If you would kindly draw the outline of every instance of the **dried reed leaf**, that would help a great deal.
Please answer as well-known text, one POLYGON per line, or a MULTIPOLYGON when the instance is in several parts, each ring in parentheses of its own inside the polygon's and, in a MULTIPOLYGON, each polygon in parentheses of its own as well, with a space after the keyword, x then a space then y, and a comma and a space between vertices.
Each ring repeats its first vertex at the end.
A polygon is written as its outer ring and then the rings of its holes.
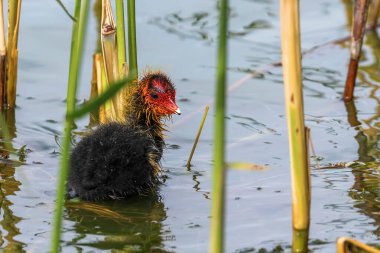
MULTIPOLYGON (((102 0, 102 9, 101 32, 101 38, 103 58, 104 66, 106 75, 106 79, 108 84, 113 83, 119 79, 118 55, 117 44, 117 40, 116 25, 111 6, 110 0, 102 0)), ((112 120, 121 121, 123 116, 123 109, 122 96, 119 92, 112 100, 112 106, 107 110, 105 114, 112 113, 112 120)))

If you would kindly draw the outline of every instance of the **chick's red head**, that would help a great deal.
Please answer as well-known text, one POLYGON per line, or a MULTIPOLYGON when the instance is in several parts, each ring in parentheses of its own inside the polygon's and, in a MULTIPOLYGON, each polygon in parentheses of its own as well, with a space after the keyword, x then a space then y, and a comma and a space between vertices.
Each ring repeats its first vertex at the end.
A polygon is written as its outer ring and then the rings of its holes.
POLYGON ((143 91, 146 103, 150 105, 148 106, 158 115, 162 115, 181 114, 180 110, 178 106, 175 101, 176 92, 174 86, 170 80, 167 76, 161 73, 152 73, 154 74, 149 74, 142 79, 147 78, 145 87, 143 87, 143 91))

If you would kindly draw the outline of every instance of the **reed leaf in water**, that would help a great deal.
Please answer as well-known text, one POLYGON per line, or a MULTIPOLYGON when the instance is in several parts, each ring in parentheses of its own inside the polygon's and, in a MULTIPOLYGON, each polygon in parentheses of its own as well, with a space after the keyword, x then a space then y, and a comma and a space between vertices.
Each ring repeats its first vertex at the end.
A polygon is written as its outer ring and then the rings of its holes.
MULTIPOLYGON (((76 0, 75 5, 74 16, 77 22, 73 22, 72 37, 69 72, 67 98, 67 114, 72 113, 75 109, 75 105, 77 86, 78 73, 80 68, 84 37, 90 1, 88 0, 76 0)), ((59 178, 57 184, 57 196, 54 221, 54 225, 52 237, 51 247, 50 251, 54 253, 59 252, 62 222, 63 205, 66 192, 66 183, 69 167, 69 159, 71 139, 71 131, 74 123, 69 116, 67 117, 65 123, 65 127, 60 164, 59 178)))
POLYGON ((128 43, 129 65, 129 69, 131 76, 135 80, 137 80, 138 76, 137 52, 136 33, 135 9, 135 0, 129 0, 127 1, 128 23, 128 43))
MULTIPOLYGON (((290 152, 291 168, 293 212, 293 227, 295 231, 300 231, 308 233, 309 226, 310 202, 310 183, 307 147, 305 132, 302 87, 301 62, 300 32, 299 15, 299 0, 280 0, 281 27, 282 57, 286 111, 288 130, 290 152)), ((307 252, 307 242, 301 238, 305 238, 304 233, 293 233, 293 252, 307 252)))
POLYGON ((8 1, 8 33, 6 67, 6 101, 7 106, 13 108, 15 107, 16 95, 17 76, 18 56, 18 46, 17 48, 18 41, 18 37, 20 16, 21 4, 21 0, 15 0, 11 1, 8 1))
POLYGON ((0 0, 0 110, 2 110, 5 104, 5 92, 6 72, 6 43, 5 39, 4 22, 4 21, 3 0, 0 0))
POLYGON ((227 51, 228 12, 228 0, 220 0, 219 27, 219 36, 217 58, 216 96, 215 106, 214 139, 214 158, 213 177, 212 197, 211 224, 210 247, 210 253, 222 253, 224 250, 224 225, 225 193, 225 123, 225 106, 226 84, 227 51))

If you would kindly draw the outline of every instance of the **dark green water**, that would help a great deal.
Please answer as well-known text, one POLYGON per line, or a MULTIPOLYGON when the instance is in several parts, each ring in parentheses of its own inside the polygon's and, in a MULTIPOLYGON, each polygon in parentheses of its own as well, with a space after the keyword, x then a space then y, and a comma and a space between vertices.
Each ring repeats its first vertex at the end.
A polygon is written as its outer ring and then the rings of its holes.
MULTIPOLYGON (((64 252, 207 252, 208 248, 213 134, 212 135, 213 108, 211 108, 201 139, 195 154, 191 171, 187 171, 185 166, 205 105, 213 100, 215 76, 217 9, 216 1, 207 0, 185 1, 144 1, 137 1, 137 31, 140 69, 159 69, 168 73, 176 84, 179 104, 183 113, 169 122, 168 145, 163 162, 167 179, 157 196, 111 203, 70 203, 65 209, 62 245, 64 252)), ((367 33, 358 77, 355 104, 347 107, 340 100, 345 78, 349 52, 348 43, 325 43, 348 36, 350 32, 350 4, 345 1, 301 1, 302 48, 306 50, 318 45, 324 45, 303 55, 306 124, 311 128, 315 147, 322 164, 353 161, 368 163, 360 168, 312 170, 312 201, 310 239, 310 248, 315 252, 335 252, 335 239, 340 236, 350 236, 368 243, 379 243, 380 181, 379 157, 380 115, 378 92, 380 85, 380 68, 379 64, 380 40, 376 33, 367 33)), ((228 171, 226 252, 257 252, 261 247, 271 251, 279 246, 288 253, 291 241, 291 201, 288 144, 283 96, 282 69, 272 64, 281 61, 278 1, 270 0, 231 0, 229 53, 228 134, 227 151, 228 161, 242 161, 268 165, 271 169, 261 172, 228 171), (252 77, 252 71, 260 72, 252 77)), ((59 141, 62 136, 70 46, 71 22, 55 1, 41 1, 23 0, 19 47, 18 108, 6 115, 11 137, 10 143, 15 150, 9 157, 17 162, 1 159, 0 182, 0 247, 6 252, 48 252, 55 196, 56 177, 59 165, 59 141)), ((92 59, 96 44, 95 18, 91 14, 78 98, 80 103, 89 97, 92 59)), ((85 118, 77 122, 79 131, 86 130, 89 120, 85 118)), ((68 7, 72 13, 73 2, 69 0, 68 7)))

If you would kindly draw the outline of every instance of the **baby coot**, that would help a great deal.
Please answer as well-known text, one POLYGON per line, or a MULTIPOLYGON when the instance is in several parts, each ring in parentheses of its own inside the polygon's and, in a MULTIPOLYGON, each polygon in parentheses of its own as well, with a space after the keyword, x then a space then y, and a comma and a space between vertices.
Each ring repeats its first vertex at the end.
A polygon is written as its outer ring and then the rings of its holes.
POLYGON ((101 125, 80 141, 72 151, 69 177, 68 182, 68 197, 78 197, 83 200, 96 201, 108 199, 118 199, 127 197, 132 195, 143 194, 155 189, 158 182, 158 174, 160 170, 160 161, 165 143, 163 138, 164 120, 174 114, 180 114, 180 110, 175 101, 176 91, 170 79, 164 74, 160 72, 154 72, 145 75, 135 87, 131 88, 127 103, 127 113, 123 122, 113 122, 101 125))

